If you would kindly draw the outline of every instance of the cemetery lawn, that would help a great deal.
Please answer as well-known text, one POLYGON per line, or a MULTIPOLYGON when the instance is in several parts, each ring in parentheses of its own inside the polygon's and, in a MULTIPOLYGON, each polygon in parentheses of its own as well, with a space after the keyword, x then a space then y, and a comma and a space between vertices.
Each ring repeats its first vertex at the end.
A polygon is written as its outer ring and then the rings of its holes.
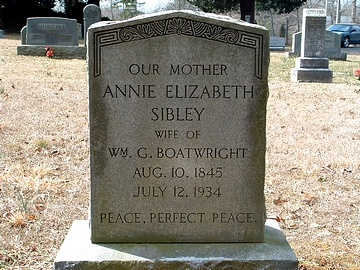
MULTIPOLYGON (((44 57, 36 57, 16 55, 16 46, 20 44, 20 35, 5 35, 0 41, 0 269, 52 269, 54 259, 72 222, 77 219, 87 219, 89 200, 89 160, 88 103, 86 61, 82 59, 61 59, 44 57)), ((291 246, 297 255, 301 269, 360 269, 360 82, 353 76, 353 70, 360 67, 360 54, 349 54, 346 62, 330 61, 330 67, 334 72, 333 84, 290 82, 290 69, 295 66, 295 59, 284 58, 284 52, 271 52, 267 125, 267 144, 265 192, 268 218, 277 219, 291 246)))

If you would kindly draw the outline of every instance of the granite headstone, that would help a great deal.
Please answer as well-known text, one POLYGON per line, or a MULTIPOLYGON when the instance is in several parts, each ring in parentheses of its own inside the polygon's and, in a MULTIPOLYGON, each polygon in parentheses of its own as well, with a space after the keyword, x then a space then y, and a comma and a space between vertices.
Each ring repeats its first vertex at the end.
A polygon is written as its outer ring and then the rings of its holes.
POLYGON ((270 50, 285 50, 285 38, 281 37, 270 37, 270 50))
POLYGON ((84 27, 84 31, 85 47, 86 45, 86 37, 87 31, 90 26, 91 25, 100 21, 101 21, 101 10, 98 6, 93 4, 88 4, 90 5, 85 6, 83 10, 84 27))
POLYGON ((325 37, 326 15, 325 10, 321 9, 304 9, 303 14, 302 41, 301 46, 301 57, 322 57, 324 52, 325 46, 325 37))
MULTIPOLYGON (((325 33, 325 40, 324 57, 334 60, 342 60, 346 61, 347 57, 347 54, 341 52, 341 36, 338 34, 334 32, 326 30, 325 33)), ((293 33, 292 51, 287 55, 292 56, 300 56, 301 48, 301 39, 302 33, 301 31, 294 34, 293 33)))
POLYGON ((269 38, 266 29, 227 18, 196 15, 192 13, 170 12, 156 16, 116 23, 98 23, 88 29, 89 92, 90 103, 91 238, 93 243, 120 242, 262 242, 264 235, 265 212, 264 187, 265 165, 265 128, 268 87, 269 38))
POLYGON ((21 39, 21 43, 22 45, 26 45, 26 40, 27 30, 27 26, 25 26, 21 29, 20 33, 21 39))
POLYGON ((268 89, 267 83, 269 55, 269 33, 263 28, 224 17, 187 11, 173 11, 144 16, 117 23, 99 23, 90 27, 88 33, 88 62, 90 101, 90 140, 91 214, 90 221, 74 221, 54 262, 54 269, 85 269, 89 270, 112 269, 213 269, 266 269, 297 270, 297 259, 275 220, 265 220, 264 188, 265 154, 265 124, 268 89))
POLYGON ((301 44, 301 55, 296 60, 296 66, 291 71, 291 80, 301 82, 332 82, 333 71, 329 69, 329 59, 324 57, 325 43, 326 10, 322 9, 303 9, 303 22, 301 44))
POLYGON ((26 40, 26 45, 50 45, 73 46, 78 46, 77 22, 73 19, 62 18, 48 17, 35 17, 27 19, 26 40))

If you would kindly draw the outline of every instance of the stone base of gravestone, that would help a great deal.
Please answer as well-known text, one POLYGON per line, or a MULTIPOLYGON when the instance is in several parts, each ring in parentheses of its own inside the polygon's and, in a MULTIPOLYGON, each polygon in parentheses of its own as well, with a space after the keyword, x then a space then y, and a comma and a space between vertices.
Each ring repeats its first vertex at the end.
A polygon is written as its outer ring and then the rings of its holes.
MULTIPOLYGON (((86 58, 86 47, 82 46, 50 46, 54 49, 54 54, 52 55, 56 58, 86 58)), ((41 56, 45 56, 46 54, 45 47, 47 46, 43 45, 19 45, 21 46, 17 46, 17 55, 41 56)))
POLYGON ((77 220, 73 224, 68 233, 55 260, 54 265, 54 270, 67 269, 85 269, 89 270, 96 269, 210 269, 214 270, 219 269, 283 269, 285 270, 298 269, 298 263, 297 258, 275 220, 267 220, 265 227, 265 237, 263 243, 206 243, 146 244, 121 244, 117 243, 111 244, 93 244, 90 240, 90 235, 89 222, 85 220, 77 220))
POLYGON ((296 59, 296 66, 291 71, 291 81, 304 82, 317 82, 330 83, 332 82, 333 72, 332 70, 328 68, 329 64, 329 59, 325 58, 316 58, 304 57, 300 57, 296 59))

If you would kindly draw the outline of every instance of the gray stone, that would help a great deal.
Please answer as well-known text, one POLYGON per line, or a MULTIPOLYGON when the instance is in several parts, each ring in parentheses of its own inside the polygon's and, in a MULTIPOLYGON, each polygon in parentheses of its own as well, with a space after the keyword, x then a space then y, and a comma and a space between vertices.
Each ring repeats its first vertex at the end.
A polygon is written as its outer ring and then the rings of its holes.
POLYGON ((298 269, 298 264, 296 256, 287 242, 283 234, 274 220, 267 220, 265 228, 265 235, 263 243, 241 243, 191 244, 93 244, 90 240, 90 235, 89 222, 85 220, 77 220, 72 225, 54 262, 55 270, 67 270, 86 269, 88 270, 119 269, 210 269, 214 270, 221 269, 262 269, 293 270, 298 269))
POLYGON ((3 38, 3 30, 0 30, 0 38, 3 38))
POLYGON ((270 37, 270 50, 285 50, 285 38, 281 37, 270 37))
POLYGON ((325 45, 324 52, 333 53, 341 53, 341 35, 337 33, 330 31, 325 30, 325 45))
POLYGON ((36 17, 32 18, 27 18, 27 33, 26 44, 31 45, 49 45, 72 46, 78 46, 77 22, 73 19, 60 18, 50 17, 36 17))
POLYGON ((324 58, 325 42, 326 11, 322 9, 304 9, 303 14, 303 24, 301 42, 301 57, 296 59, 296 66, 291 71, 291 80, 301 82, 320 82, 331 83, 333 72, 328 67, 329 59, 324 58))
POLYGON ((90 5, 86 5, 83 10, 84 27, 84 31, 85 47, 86 45, 86 39, 87 31, 90 26, 91 25, 100 21, 101 21, 101 10, 98 6, 93 4, 88 4, 90 5))
POLYGON ((295 54, 299 54, 296 56, 300 56, 301 48, 301 41, 302 33, 301 31, 293 34, 292 51, 295 54))
POLYGON ((296 61, 296 66, 300 68, 328 68, 329 64, 329 59, 325 58, 297 58, 296 61))
POLYGON ((26 40, 27 26, 24 26, 21 30, 20 35, 21 33, 21 45, 26 45, 26 40))
POLYGON ((265 28, 224 17, 193 12, 171 11, 120 22, 98 23, 88 29, 89 98, 90 120, 91 236, 92 243, 123 242, 164 242, 168 243, 183 242, 262 242, 264 238, 265 208, 264 196, 266 107, 268 92, 269 35, 265 28))
MULTIPOLYGON (((323 57, 325 57, 332 60, 339 60, 346 61, 347 59, 347 53, 342 53, 341 50, 341 36, 334 32, 325 30, 325 47, 323 57)), ((287 53, 287 56, 293 56, 297 57, 300 56, 301 48, 301 39, 302 33, 301 31, 294 34, 293 35, 292 51, 287 53)))
POLYGON ((304 9, 303 14, 303 21, 301 51, 301 57, 322 57, 324 52, 325 44, 325 34, 326 18, 326 14, 325 10, 321 9, 304 9))
POLYGON ((324 58, 325 57, 329 59, 332 60, 347 61, 347 53, 331 53, 325 52, 324 54, 324 58))
POLYGON ((83 38, 82 24, 78 23, 77 24, 77 31, 78 39, 79 41, 82 37, 83 38))
POLYGON ((305 82, 314 82, 331 83, 332 81, 333 71, 327 68, 299 68, 295 69, 292 69, 291 77, 292 81, 305 82))

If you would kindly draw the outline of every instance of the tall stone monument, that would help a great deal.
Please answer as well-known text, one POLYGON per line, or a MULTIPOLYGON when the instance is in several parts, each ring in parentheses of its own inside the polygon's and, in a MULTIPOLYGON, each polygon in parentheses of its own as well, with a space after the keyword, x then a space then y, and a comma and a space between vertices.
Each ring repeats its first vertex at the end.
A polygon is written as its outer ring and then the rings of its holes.
POLYGON ((272 268, 281 269, 297 269, 297 260, 277 225, 266 220, 264 191, 266 135, 266 108, 268 93, 269 36, 266 29, 224 17, 181 11, 172 11, 116 23, 99 23, 89 27, 88 38, 91 203, 90 210, 90 230, 86 221, 75 221, 55 261, 55 269, 114 269, 218 269, 226 267, 232 269, 272 268))
POLYGON ((324 58, 325 43, 326 11, 323 9, 303 9, 303 16, 302 35, 301 44, 301 53, 300 57, 296 59, 296 66, 291 71, 291 80, 301 82, 322 82, 331 83, 333 73, 331 69, 329 69, 329 59, 324 58))

